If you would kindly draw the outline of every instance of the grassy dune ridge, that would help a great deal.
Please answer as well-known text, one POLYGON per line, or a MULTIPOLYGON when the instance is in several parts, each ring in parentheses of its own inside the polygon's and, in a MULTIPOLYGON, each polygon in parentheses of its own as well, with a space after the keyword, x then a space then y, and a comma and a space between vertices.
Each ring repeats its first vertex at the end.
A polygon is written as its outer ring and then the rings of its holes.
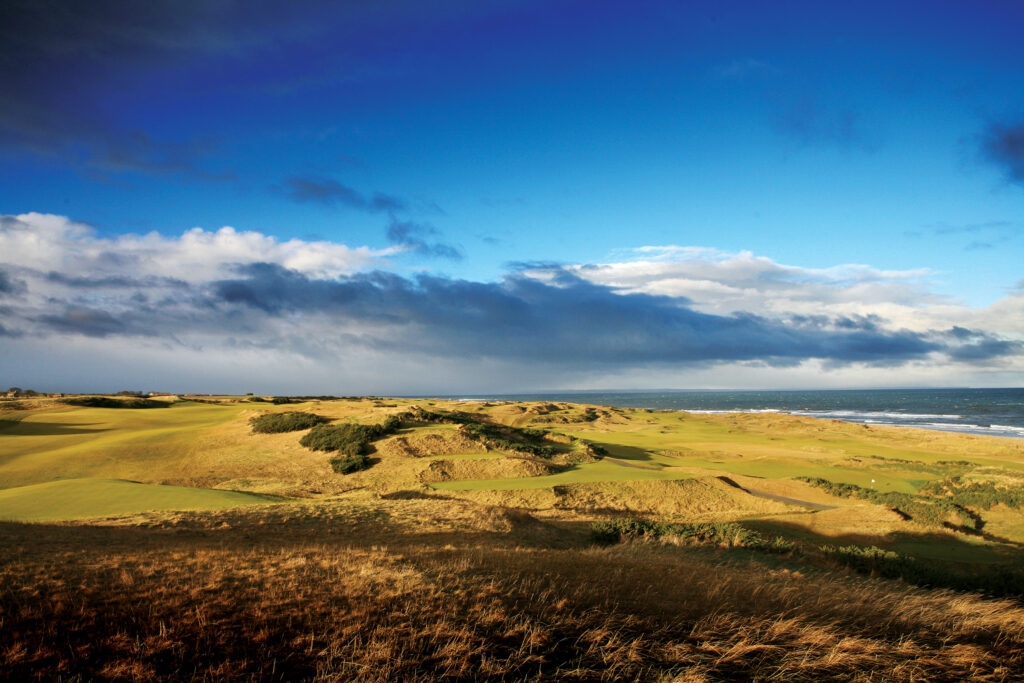
POLYGON ((0 521, 0 605, 0 668, 13 678, 378 680, 456 678, 592 680, 904 680, 935 679, 1014 680, 1024 676, 1024 593, 1013 582, 1024 555, 1024 514, 1018 493, 1024 478, 1024 441, 875 427, 780 415, 694 415, 566 404, 357 399, 257 402, 231 397, 202 397, 203 402, 169 399, 165 410, 73 406, 38 399, 0 410, 0 521), (310 429, 254 434, 253 421, 291 426, 296 412, 313 414, 345 434, 373 434, 359 449, 367 468, 340 474, 330 464, 342 451, 315 451, 300 444, 310 429), (594 543, 591 528, 604 529, 603 545, 594 543))

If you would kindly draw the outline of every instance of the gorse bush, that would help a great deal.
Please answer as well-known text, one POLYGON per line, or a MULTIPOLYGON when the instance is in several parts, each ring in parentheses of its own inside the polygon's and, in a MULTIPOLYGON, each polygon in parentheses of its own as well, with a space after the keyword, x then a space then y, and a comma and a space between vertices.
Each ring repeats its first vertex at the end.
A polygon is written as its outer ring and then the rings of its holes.
POLYGON ((787 553, 794 550, 793 543, 781 537, 766 539, 756 532, 733 522, 695 523, 674 523, 628 518, 618 518, 594 523, 591 527, 591 540, 602 545, 616 544, 625 538, 649 538, 654 539, 668 537, 687 542, 704 543, 734 547, 743 547, 764 552, 787 553))
POLYGON ((352 455, 347 455, 339 457, 331 458, 329 462, 336 473, 343 474, 347 474, 366 469, 370 466, 370 461, 364 453, 352 455))
POLYGON ((806 482, 836 496, 861 499, 885 506, 904 517, 927 525, 957 528, 964 531, 979 532, 984 524, 982 519, 961 504, 947 497, 937 498, 918 496, 897 492, 881 492, 846 483, 835 483, 825 479, 799 476, 794 479, 806 482))
POLYGON ((336 451, 344 455, 356 456, 366 454, 369 450, 369 442, 393 432, 400 426, 401 420, 395 416, 387 418, 384 423, 377 425, 365 425, 349 423, 335 424, 322 424, 315 427, 300 440, 301 445, 313 450, 324 451, 336 451))
POLYGON ((954 477, 938 482, 930 482, 920 490, 936 496, 946 497, 952 502, 959 505, 979 508, 988 510, 995 506, 1000 504, 1017 509, 1024 508, 1024 486, 997 485, 990 482, 978 482, 964 483, 960 477, 954 477))
POLYGON ((307 429, 328 422, 326 418, 315 414, 295 411, 278 413, 270 413, 251 418, 249 422, 253 433, 280 433, 307 429))
POLYGON ((430 411, 417 407, 407 413, 409 418, 430 423, 460 425, 464 435, 493 449, 523 452, 542 457, 551 457, 559 453, 559 449, 543 442, 549 433, 545 430, 534 428, 520 428, 503 425, 496 425, 483 422, 471 415, 459 412, 430 411))
POLYGON ((883 549, 875 546, 860 546, 856 545, 838 546, 825 545, 818 548, 818 552, 827 559, 861 573, 901 580, 918 586, 936 588, 950 588, 963 591, 977 591, 996 596, 1024 596, 1024 572, 1012 566, 999 566, 966 572, 883 549))
POLYGON ((86 407, 111 408, 134 409, 167 408, 172 404, 168 402, 142 398, 121 399, 99 396, 82 396, 62 399, 62 403, 73 406, 86 407))

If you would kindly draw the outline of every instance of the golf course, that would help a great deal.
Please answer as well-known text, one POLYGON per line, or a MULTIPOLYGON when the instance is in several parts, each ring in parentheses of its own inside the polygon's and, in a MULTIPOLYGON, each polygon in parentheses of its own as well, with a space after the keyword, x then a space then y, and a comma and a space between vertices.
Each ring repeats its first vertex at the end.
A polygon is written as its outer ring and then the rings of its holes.
POLYGON ((135 403, 117 398, 35 398, 0 403, 0 546, 3 550, 0 657, 6 671, 28 676, 158 680, 185 666, 198 677, 407 680, 468 676, 487 669, 496 677, 665 679, 688 670, 689 680, 846 678, 1011 680, 1024 663, 1024 495, 1024 441, 772 414, 697 414, 565 403, 321 397, 160 396, 135 403), (271 654, 265 662, 248 657, 258 642, 271 654), (70 640, 60 644, 50 636, 59 625, 70 640), (214 663, 204 652, 229 653, 214 663), (452 601, 471 606, 453 613, 452 601), (46 599, 26 601, 25 590, 46 599))

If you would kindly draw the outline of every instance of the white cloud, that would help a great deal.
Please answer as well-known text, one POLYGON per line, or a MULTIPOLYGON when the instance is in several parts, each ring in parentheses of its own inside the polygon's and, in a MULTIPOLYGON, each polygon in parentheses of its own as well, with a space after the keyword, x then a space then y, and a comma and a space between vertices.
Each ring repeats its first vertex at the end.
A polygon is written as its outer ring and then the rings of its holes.
POLYGON ((87 225, 62 216, 32 213, 0 218, 0 339, 8 356, 20 359, 9 383, 55 390, 115 390, 132 387, 180 390, 333 393, 526 391, 539 388, 664 387, 805 387, 1019 383, 1024 375, 1024 356, 1000 346, 1002 339, 1024 339, 1024 293, 1017 291, 987 308, 973 309, 931 291, 929 271, 887 271, 856 264, 817 269, 785 265, 749 252, 729 253, 702 247, 640 247, 610 262, 536 271, 498 283, 472 283, 438 277, 419 282, 385 274, 351 278, 362 271, 386 270, 392 249, 375 250, 325 241, 281 240, 256 231, 190 229, 175 237, 156 233, 104 237, 87 225), (566 271, 599 287, 592 291, 574 286, 566 271), (974 330, 961 338, 948 332, 955 325, 974 330))
POLYGON ((782 318, 794 315, 877 316, 885 320, 888 327, 922 331, 959 325, 1024 339, 1024 297, 1018 291, 984 308, 973 308, 933 292, 928 269, 883 270, 860 264, 843 264, 821 269, 785 265, 747 251, 733 253, 706 247, 678 246, 647 246, 622 251, 622 259, 599 264, 581 264, 570 266, 570 270, 586 280, 625 291, 688 298, 696 310, 722 315, 743 311, 782 318))
POLYGON ((383 263, 381 259, 399 251, 395 248, 376 250, 365 247, 354 248, 333 242, 293 240, 283 241, 256 231, 239 231, 229 226, 211 232, 195 226, 179 236, 168 237, 155 232, 142 235, 129 234, 108 238, 101 237, 89 226, 60 215, 29 213, 6 217, 0 225, 0 252, 4 263, 45 272, 55 271, 68 276, 104 277, 129 273, 134 277, 157 276, 171 277, 189 282, 202 282, 229 276, 234 265, 263 262, 276 264, 318 278, 336 277, 383 263))

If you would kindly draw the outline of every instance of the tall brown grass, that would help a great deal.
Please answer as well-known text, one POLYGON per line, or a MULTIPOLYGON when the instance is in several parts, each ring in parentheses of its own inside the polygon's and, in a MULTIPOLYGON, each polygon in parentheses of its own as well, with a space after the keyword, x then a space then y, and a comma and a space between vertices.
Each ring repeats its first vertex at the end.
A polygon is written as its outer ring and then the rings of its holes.
POLYGON ((137 518, 103 525, 0 525, 0 675, 10 680, 414 680, 458 679, 645 680, 1019 680, 1024 673, 1024 608, 1012 602, 944 591, 916 590, 895 582, 801 569, 782 560, 738 556, 713 549, 631 544, 607 548, 590 547, 581 528, 540 522, 522 513, 457 501, 395 499, 137 518))

